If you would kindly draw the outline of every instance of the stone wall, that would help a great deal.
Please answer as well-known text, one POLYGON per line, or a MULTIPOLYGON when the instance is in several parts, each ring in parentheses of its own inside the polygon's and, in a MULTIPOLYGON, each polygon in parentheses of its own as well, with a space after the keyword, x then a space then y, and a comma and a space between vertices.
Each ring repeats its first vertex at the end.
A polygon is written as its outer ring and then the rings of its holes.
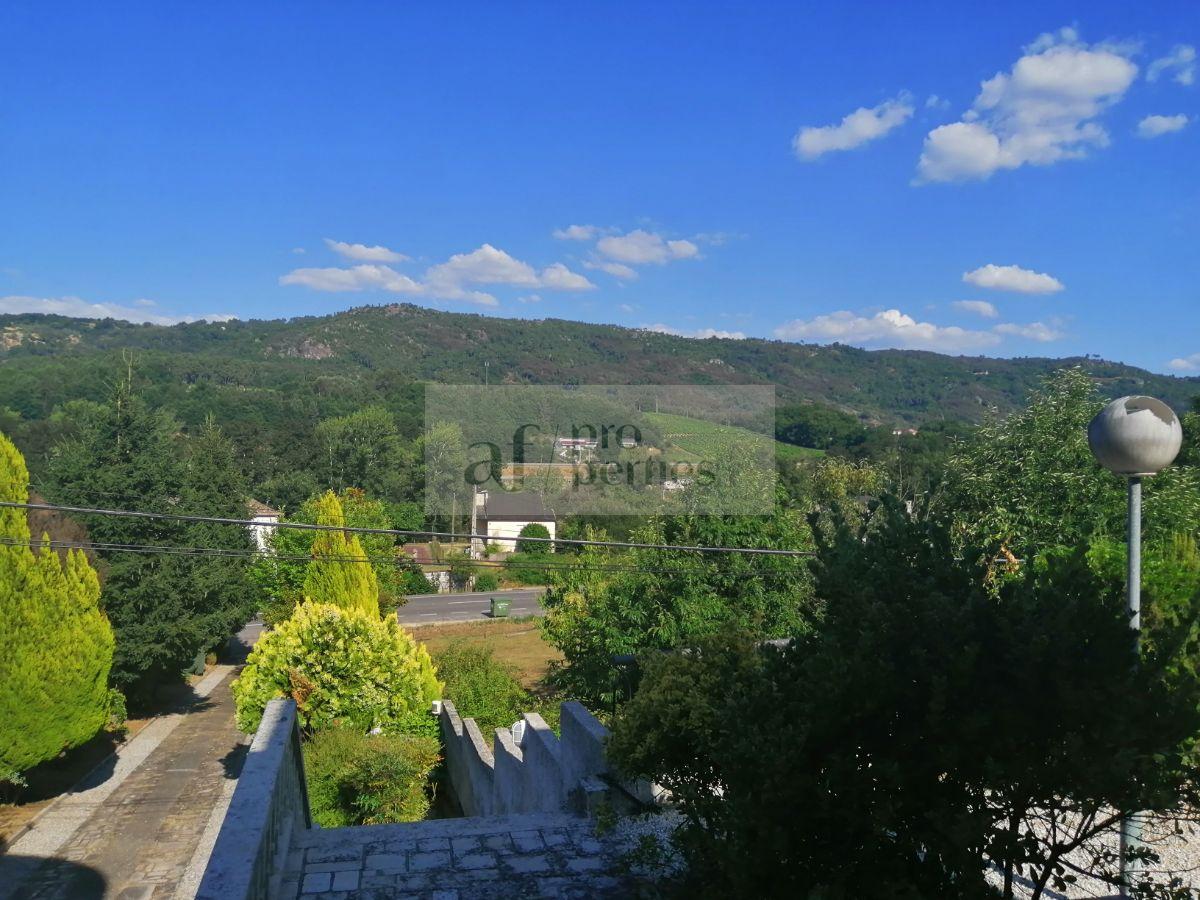
POLYGON ((609 732, 581 704, 572 701, 561 704, 560 737, 556 736, 538 713, 525 713, 516 728, 496 728, 494 745, 490 746, 472 719, 460 717, 452 701, 443 701, 440 716, 448 774, 465 816, 509 815, 538 812, 585 811, 588 794, 604 788, 596 779, 608 772, 603 748, 609 732))
POLYGON ((275 699, 269 702, 254 738, 196 895, 197 900, 254 900, 277 897, 280 879, 291 844, 311 825, 294 700, 275 699))

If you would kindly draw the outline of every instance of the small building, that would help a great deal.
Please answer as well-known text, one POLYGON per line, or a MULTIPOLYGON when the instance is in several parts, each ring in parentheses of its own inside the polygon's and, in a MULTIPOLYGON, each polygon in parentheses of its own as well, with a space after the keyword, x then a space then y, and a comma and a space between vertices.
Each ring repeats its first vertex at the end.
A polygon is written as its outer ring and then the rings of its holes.
MULTIPOLYGON (((478 533, 487 535, 487 544, 497 544, 502 551, 515 551, 517 538, 524 527, 535 523, 545 526, 551 539, 556 538, 556 518, 553 512, 545 507, 540 494, 526 492, 492 491, 480 491, 475 497, 478 533)), ((548 543, 544 546, 547 552, 552 551, 553 545, 548 543)))
POLYGON ((270 541, 271 534, 277 529, 270 527, 279 522, 281 516, 280 512, 261 502, 250 498, 246 504, 252 523, 248 527, 257 550, 263 553, 272 552, 270 541))
POLYGON ((440 554, 435 554, 431 545, 427 543, 404 543, 401 548, 401 554, 412 560, 420 569, 422 573, 430 584, 431 592, 448 593, 451 589, 450 567, 440 560, 440 554))

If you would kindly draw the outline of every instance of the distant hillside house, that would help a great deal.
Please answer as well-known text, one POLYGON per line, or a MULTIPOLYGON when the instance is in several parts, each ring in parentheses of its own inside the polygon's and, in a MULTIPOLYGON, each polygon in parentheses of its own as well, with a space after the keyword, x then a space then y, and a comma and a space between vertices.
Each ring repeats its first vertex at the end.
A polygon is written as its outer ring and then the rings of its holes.
MULTIPOLYGON (((556 537, 556 519, 553 511, 546 509, 539 494, 521 492, 511 493, 499 491, 481 491, 476 497, 479 533, 487 535, 487 543, 496 545, 503 551, 515 551, 517 537, 525 526, 536 523, 546 527, 552 539, 556 537)), ((544 548, 550 552, 554 545, 547 543, 544 548)))
POLYGON ((254 499, 249 499, 246 505, 253 524, 248 527, 258 552, 271 552, 269 538, 275 529, 270 526, 280 521, 280 512, 254 499))

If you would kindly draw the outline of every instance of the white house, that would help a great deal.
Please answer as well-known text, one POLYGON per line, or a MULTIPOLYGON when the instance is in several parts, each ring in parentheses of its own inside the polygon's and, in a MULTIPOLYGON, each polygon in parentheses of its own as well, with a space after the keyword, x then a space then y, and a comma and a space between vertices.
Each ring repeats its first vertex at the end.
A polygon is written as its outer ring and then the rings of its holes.
POLYGON ((269 539, 275 529, 269 526, 280 521, 280 512, 254 499, 249 499, 246 504, 253 524, 248 527, 258 552, 271 552, 269 539))
MULTIPOLYGON (((487 535, 487 544, 495 544, 503 551, 515 551, 517 537, 525 526, 535 523, 545 526, 551 539, 556 538, 556 519, 553 511, 546 509, 540 496, 536 493, 514 492, 493 490, 479 492, 475 497, 478 533, 487 535)), ((552 551, 554 545, 547 543, 544 548, 548 552, 552 551)))

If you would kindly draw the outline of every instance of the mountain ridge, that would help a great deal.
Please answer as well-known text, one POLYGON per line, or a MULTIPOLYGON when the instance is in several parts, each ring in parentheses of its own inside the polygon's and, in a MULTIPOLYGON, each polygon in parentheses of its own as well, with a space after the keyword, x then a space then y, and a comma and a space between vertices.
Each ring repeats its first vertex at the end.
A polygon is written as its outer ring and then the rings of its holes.
POLYGON ((47 360, 86 359, 93 363, 119 349, 138 351, 171 371, 187 369, 188 377, 238 381, 238 372, 251 362, 261 370, 250 379, 288 372, 290 377, 333 375, 355 379, 385 373, 405 381, 547 383, 775 384, 780 403, 818 402, 855 413, 867 421, 919 423, 942 417, 978 421, 988 408, 1013 409, 1045 374, 1064 366, 1081 366, 1098 382, 1104 395, 1150 392, 1182 410, 1200 390, 1200 379, 1157 374, 1126 364, 1093 358, 952 356, 924 350, 865 350, 840 344, 821 345, 754 338, 691 338, 646 330, 552 318, 519 319, 440 311, 408 304, 362 306, 323 316, 160 325, 29 313, 0 315, 0 370, 34 372, 47 360))

